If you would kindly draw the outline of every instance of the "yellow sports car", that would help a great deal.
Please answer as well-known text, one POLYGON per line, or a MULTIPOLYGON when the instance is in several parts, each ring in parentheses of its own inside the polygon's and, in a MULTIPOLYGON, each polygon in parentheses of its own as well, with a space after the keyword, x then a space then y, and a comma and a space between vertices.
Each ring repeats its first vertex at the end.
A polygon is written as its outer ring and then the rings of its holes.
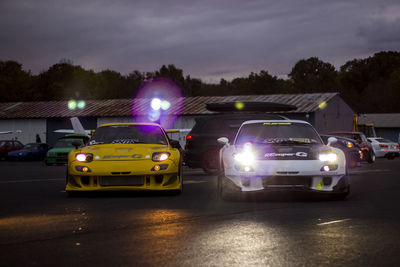
POLYGON ((179 142, 168 138, 165 131, 160 125, 152 123, 114 123, 102 125, 96 129, 87 146, 78 148, 79 144, 75 144, 77 148, 69 153, 66 186, 66 191, 69 195, 81 191, 138 190, 169 190, 178 194, 182 192, 182 161, 179 142))

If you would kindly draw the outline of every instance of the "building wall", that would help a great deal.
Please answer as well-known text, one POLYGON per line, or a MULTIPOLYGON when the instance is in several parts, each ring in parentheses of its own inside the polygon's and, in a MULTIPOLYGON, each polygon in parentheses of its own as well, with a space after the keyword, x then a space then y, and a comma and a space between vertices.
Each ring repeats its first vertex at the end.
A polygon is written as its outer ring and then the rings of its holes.
POLYGON ((349 105, 339 96, 334 96, 323 108, 323 106, 315 112, 315 127, 319 133, 326 133, 334 131, 352 131, 353 117, 355 113, 349 105))
POLYGON ((19 130, 23 131, 20 133, 4 134, 0 135, 0 139, 4 140, 8 139, 14 139, 16 138, 24 144, 30 143, 32 142, 36 142, 36 134, 39 134, 42 142, 46 142, 46 119, 2 119, 0 122, 0 131, 15 131, 19 130))
POLYGON ((396 128, 379 128, 375 127, 376 134, 377 136, 385 138, 391 140, 395 142, 399 142, 400 127, 396 128))

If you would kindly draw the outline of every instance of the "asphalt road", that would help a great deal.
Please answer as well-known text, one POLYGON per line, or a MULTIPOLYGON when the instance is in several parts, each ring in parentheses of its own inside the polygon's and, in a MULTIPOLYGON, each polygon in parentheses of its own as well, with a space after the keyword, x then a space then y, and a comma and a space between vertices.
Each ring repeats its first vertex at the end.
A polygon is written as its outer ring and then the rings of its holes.
POLYGON ((199 170, 184 170, 184 193, 178 197, 161 194, 126 193, 98 194, 69 199, 64 192, 65 166, 46 167, 42 162, 0 162, 0 266, 200 266, 400 266, 400 158, 392 161, 381 159, 371 165, 366 165, 351 172, 352 192, 347 201, 331 201, 305 195, 278 194, 267 196, 261 195, 229 202, 217 200, 215 177, 206 175, 199 170))

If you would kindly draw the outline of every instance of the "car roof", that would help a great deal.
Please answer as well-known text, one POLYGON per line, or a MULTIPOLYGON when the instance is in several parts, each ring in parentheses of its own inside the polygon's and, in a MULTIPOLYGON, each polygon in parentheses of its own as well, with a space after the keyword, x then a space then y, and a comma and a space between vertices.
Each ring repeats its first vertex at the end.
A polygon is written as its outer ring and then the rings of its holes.
POLYGON ((299 120, 250 120, 243 122, 242 125, 248 124, 263 123, 297 123, 311 125, 311 124, 305 121, 299 120))

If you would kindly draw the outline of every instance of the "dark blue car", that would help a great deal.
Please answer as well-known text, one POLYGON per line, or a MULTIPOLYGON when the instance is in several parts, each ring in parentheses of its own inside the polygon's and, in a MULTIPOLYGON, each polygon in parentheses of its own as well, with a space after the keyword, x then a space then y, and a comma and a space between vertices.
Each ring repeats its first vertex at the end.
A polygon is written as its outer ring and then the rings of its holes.
POLYGON ((27 143, 22 149, 14 151, 8 153, 7 158, 9 160, 24 160, 28 161, 33 160, 43 160, 46 154, 49 149, 48 145, 44 143, 27 143))

